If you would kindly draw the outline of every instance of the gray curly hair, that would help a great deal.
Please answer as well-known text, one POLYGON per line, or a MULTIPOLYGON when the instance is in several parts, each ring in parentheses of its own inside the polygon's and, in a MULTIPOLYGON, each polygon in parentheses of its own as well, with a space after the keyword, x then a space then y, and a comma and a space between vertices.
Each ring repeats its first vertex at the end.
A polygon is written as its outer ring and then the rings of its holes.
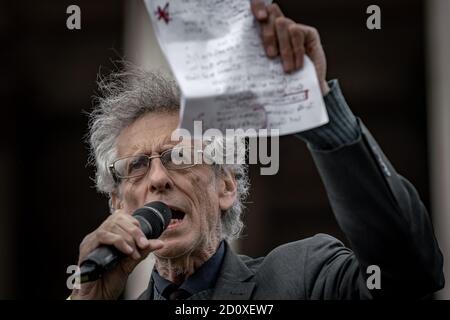
MULTIPOLYGON (((99 76, 97 83, 99 92, 95 99, 95 108, 89 115, 89 132, 88 141, 90 145, 90 152, 89 163, 96 167, 96 187, 98 191, 109 196, 109 204, 112 212, 111 195, 118 186, 109 171, 108 166, 117 156, 116 143, 118 137, 122 130, 147 113, 174 112, 179 112, 180 93, 176 82, 169 76, 158 70, 143 70, 126 63, 122 70, 110 73, 107 77, 99 76)), ((237 186, 237 199, 231 208, 221 215, 222 229, 222 238, 228 240, 238 238, 243 228, 242 214, 244 207, 244 202, 249 192, 248 164, 214 164, 216 174, 229 170, 235 175, 237 186)))

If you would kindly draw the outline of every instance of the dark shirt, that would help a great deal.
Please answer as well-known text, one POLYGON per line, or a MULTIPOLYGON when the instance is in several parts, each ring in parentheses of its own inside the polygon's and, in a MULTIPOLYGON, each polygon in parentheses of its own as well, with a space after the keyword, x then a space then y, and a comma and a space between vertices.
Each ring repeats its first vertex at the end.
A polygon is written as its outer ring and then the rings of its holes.
POLYGON ((207 261, 180 285, 178 285, 160 276, 156 270, 156 268, 153 269, 152 276, 154 284, 154 292, 158 293, 167 299, 174 290, 181 289, 185 290, 191 295, 213 287, 218 276, 219 271, 224 257, 225 251, 224 241, 222 241, 217 250, 207 261))

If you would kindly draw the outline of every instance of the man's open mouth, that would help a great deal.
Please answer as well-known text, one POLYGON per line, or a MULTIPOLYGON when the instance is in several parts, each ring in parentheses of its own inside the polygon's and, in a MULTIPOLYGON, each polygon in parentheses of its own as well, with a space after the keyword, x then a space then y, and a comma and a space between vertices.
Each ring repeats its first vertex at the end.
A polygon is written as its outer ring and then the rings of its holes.
POLYGON ((168 228, 171 228, 181 223, 183 220, 185 216, 185 212, 182 211, 174 208, 171 208, 172 215, 172 219, 170 221, 168 228))

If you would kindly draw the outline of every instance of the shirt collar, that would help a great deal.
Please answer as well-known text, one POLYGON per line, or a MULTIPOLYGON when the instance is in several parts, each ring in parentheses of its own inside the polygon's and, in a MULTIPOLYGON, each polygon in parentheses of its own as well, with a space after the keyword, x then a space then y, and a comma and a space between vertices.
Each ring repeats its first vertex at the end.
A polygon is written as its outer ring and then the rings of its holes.
POLYGON ((191 294, 193 294, 213 287, 220 269, 225 252, 225 248, 224 241, 221 242, 216 252, 189 277, 179 286, 164 278, 159 275, 155 268, 153 269, 152 276, 154 283, 154 288, 159 294, 164 295, 166 290, 172 291, 173 289, 178 288, 186 290, 191 294))

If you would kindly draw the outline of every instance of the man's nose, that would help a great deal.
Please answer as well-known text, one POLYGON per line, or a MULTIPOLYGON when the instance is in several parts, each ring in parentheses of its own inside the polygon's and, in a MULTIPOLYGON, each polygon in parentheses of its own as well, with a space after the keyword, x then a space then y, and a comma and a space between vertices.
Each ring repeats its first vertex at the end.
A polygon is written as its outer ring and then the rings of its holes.
POLYGON ((154 193, 157 192, 164 192, 173 188, 173 182, 168 173, 167 169, 163 165, 159 158, 154 158, 156 159, 152 159, 151 164, 148 175, 148 185, 149 191, 154 193))

